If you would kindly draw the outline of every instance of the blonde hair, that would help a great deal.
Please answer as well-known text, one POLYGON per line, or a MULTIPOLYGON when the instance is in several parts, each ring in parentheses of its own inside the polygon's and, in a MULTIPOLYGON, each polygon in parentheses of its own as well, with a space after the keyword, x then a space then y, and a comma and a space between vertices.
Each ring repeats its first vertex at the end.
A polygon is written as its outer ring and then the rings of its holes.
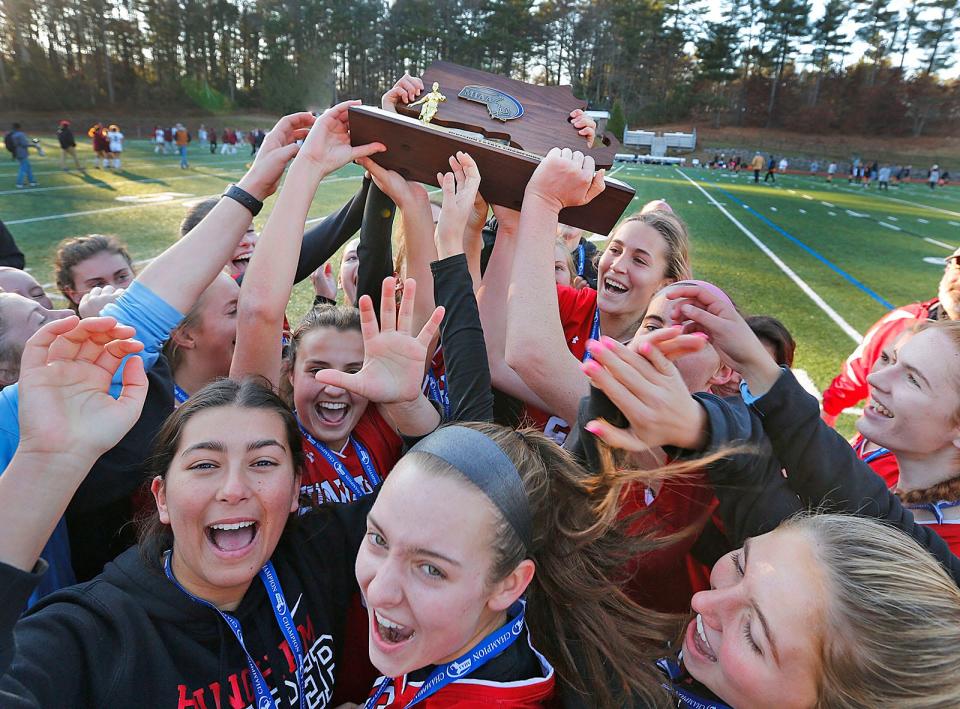
POLYGON ((960 688, 954 680, 960 672, 960 589, 933 556, 902 531, 871 518, 833 514, 800 516, 784 523, 781 528, 800 532, 812 540, 814 553, 824 568, 828 588, 825 627, 830 629, 822 643, 822 673, 819 680, 818 708, 887 707, 901 709, 919 709, 960 706, 960 688))
POLYGON ((623 227, 631 223, 640 223, 652 227, 663 237, 667 250, 667 262, 664 273, 664 278, 672 282, 692 278, 692 271, 689 258, 689 249, 690 239, 687 225, 674 213, 657 209, 645 213, 639 212, 632 214, 619 223, 612 234, 611 239, 623 227))

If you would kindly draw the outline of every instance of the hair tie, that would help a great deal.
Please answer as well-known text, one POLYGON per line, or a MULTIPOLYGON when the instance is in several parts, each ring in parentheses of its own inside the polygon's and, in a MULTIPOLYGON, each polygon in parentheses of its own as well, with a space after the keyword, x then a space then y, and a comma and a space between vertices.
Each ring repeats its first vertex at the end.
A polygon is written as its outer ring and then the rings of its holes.
POLYGON ((410 451, 428 453, 441 459, 460 472, 490 499, 517 534, 528 551, 533 547, 532 522, 527 494, 515 465, 502 449, 488 436, 474 429, 458 425, 441 427, 414 445, 410 451))

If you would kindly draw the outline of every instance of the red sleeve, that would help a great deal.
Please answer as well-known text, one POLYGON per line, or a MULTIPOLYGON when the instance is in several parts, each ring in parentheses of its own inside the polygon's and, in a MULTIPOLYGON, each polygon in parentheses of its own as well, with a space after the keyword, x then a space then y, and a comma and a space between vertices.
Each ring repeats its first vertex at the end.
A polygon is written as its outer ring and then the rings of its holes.
POLYGON ((823 393, 823 409, 826 414, 835 415, 867 398, 868 390, 866 379, 885 346, 894 340, 904 331, 915 324, 918 320, 925 319, 929 311, 926 303, 907 306, 893 310, 872 326, 865 336, 862 342, 846 360, 840 373, 823 393))
POLYGON ((376 405, 371 402, 354 429, 354 434, 367 449, 374 462, 377 471, 382 479, 386 477, 400 458, 402 447, 402 441, 397 433, 382 416, 376 405))
POLYGON ((560 318, 563 326, 565 340, 569 349, 578 359, 582 359, 586 350, 586 343, 590 336, 597 302, 597 291, 588 287, 578 289, 558 284, 557 291, 560 318))

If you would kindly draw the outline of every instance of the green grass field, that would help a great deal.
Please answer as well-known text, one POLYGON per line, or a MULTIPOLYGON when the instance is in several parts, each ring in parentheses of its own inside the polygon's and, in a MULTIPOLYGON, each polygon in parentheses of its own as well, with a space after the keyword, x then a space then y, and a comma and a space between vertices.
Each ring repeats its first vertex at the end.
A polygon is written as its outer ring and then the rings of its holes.
MULTIPOLYGON (((753 185, 752 174, 735 175, 702 169, 631 165, 616 169, 616 176, 637 189, 636 208, 649 200, 663 197, 688 222, 693 239, 692 259, 696 277, 715 282, 728 291, 745 313, 777 315, 790 328, 798 343, 796 367, 805 371, 819 389, 827 385, 854 346, 856 333, 862 333, 891 306, 933 297, 942 269, 942 259, 960 244, 960 190, 949 188, 932 192, 925 185, 911 184, 885 192, 849 186, 844 178, 828 185, 824 180, 800 175, 779 175, 776 184, 753 185)), ((55 140, 46 140, 47 158, 31 158, 39 188, 15 189, 16 162, 0 163, 0 215, 27 256, 27 265, 42 284, 52 282, 51 263, 56 244, 65 237, 99 232, 113 234, 127 242, 136 261, 150 259, 176 238, 179 223, 190 201, 220 193, 226 184, 239 178, 251 160, 246 150, 234 156, 213 155, 192 146, 189 170, 180 170, 176 155, 155 155, 147 141, 128 141, 122 171, 93 169, 88 143, 78 149, 88 173, 61 172, 55 140)), ((348 166, 322 184, 310 212, 310 218, 321 217, 342 204, 359 186, 360 168, 348 166)), ((292 321, 305 311, 313 296, 307 282, 296 287, 290 308, 292 321)), ((272 207, 272 199, 256 221, 261 228, 272 207)), ((841 419, 841 429, 849 433, 853 416, 841 419)))

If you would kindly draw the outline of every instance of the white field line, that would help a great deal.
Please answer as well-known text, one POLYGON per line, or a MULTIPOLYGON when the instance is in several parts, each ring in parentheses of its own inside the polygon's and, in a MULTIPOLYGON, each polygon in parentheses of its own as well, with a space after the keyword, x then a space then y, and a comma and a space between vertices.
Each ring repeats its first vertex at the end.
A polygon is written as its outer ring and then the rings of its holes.
MULTIPOLYGON (((817 398, 818 402, 822 402, 822 395, 815 383, 806 371, 802 369, 793 369, 791 370, 798 382, 807 392, 817 398)), ((844 414, 859 416, 863 414, 863 409, 856 407, 850 407, 843 410, 844 414)))
MULTIPOLYGON (((218 194, 187 197, 183 199, 160 202, 145 203, 76 212, 15 220, 5 222, 8 226, 12 225, 70 218, 135 209, 140 209, 157 206, 179 205, 190 201, 220 196, 218 194)), ((327 183, 337 182, 341 181, 361 179, 361 175, 335 178, 323 181, 327 183)))
MULTIPOLYGON (((140 169, 151 167, 170 167, 175 165, 179 168, 178 156, 172 154, 168 163, 163 163, 158 157, 155 161, 148 158, 138 158, 134 160, 123 159, 121 170, 133 168, 140 169)), ((192 167, 214 167, 220 165, 239 163, 249 163, 253 161, 254 157, 236 158, 226 160, 208 159, 199 159, 188 157, 192 167)), ((97 174, 108 174, 115 168, 99 168, 89 165, 93 159, 89 157, 85 160, 81 160, 81 164, 88 163, 83 167, 88 173, 97 174)), ((33 170, 33 175, 62 175, 68 171, 58 168, 50 170, 33 170)), ((15 178, 19 172, 15 170, 10 172, 0 172, 0 178, 15 178)), ((31 156, 31 160, 35 160, 35 156, 31 156)), ((36 167, 36 163, 32 163, 32 167, 36 167)), ((71 171, 77 171, 74 166, 71 171)), ((45 165, 42 167, 54 167, 45 165)))
POLYGON ((892 230, 899 231, 901 231, 901 228, 895 225, 887 223, 882 221, 878 221, 877 223, 882 226, 892 230))
MULTIPOLYGON (((178 180, 208 177, 213 177, 230 179, 236 176, 240 171, 228 174, 220 173, 196 173, 180 175, 169 177, 148 177, 126 178, 125 182, 136 183, 149 183, 153 182, 162 183, 178 180)), ((28 195, 42 192, 68 190, 85 188, 104 189, 103 185, 88 183, 79 184, 6 190, 0 191, 0 196, 7 195, 28 195)), ((124 183, 106 183, 106 186, 116 188, 122 187, 124 183)))
POLYGON ((814 289, 802 279, 788 266, 768 247, 728 211, 717 202, 703 187, 680 170, 676 168, 676 172, 693 185, 712 203, 745 235, 791 280, 849 337, 858 345, 864 337, 846 321, 830 306, 823 299, 814 289))
POLYGON ((940 246, 948 250, 953 251, 954 247, 950 245, 940 241, 927 237, 923 237, 924 241, 935 245, 940 246))

